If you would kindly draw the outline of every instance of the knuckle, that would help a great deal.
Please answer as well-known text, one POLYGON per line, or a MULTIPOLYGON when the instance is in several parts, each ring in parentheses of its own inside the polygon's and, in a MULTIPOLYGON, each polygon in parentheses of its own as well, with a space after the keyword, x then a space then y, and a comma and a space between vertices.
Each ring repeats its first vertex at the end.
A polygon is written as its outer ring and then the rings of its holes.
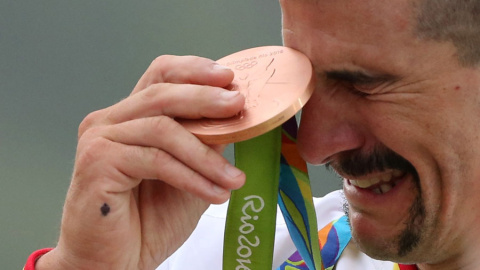
POLYGON ((216 152, 214 153, 213 149, 210 147, 202 143, 198 145, 196 150, 200 157, 204 157, 205 161, 210 161, 210 162, 214 160, 213 157, 215 156, 216 152))
POLYGON ((168 83, 157 83, 149 85, 147 88, 146 87, 140 96, 142 100, 142 102, 146 104, 153 103, 160 108, 164 106, 166 92, 170 91, 171 90, 168 83))
POLYGON ((111 144, 108 140, 102 137, 95 137, 95 138, 84 141, 79 142, 79 149, 77 150, 76 165, 77 168, 94 168, 96 164, 100 164, 106 155, 108 157, 108 152, 111 144))
POLYGON ((153 160, 152 164, 161 164, 162 166, 167 165, 171 163, 173 159, 174 158, 165 152, 159 149, 153 148, 154 152, 152 156, 153 156, 153 160))
POLYGON ((164 170, 165 168, 169 168, 170 166, 175 160, 173 157, 166 152, 162 150, 158 149, 155 149, 155 152, 153 156, 153 164, 160 165, 161 170, 164 170))
POLYGON ((168 62, 177 57, 177 56, 166 54, 165 55, 161 55, 155 58, 152 62, 151 67, 155 68, 156 67, 161 67, 165 64, 164 63, 168 62))
POLYGON ((157 179, 161 179, 163 180, 166 176, 166 170, 170 169, 173 167, 171 166, 175 161, 174 157, 173 157, 164 151, 155 148, 155 152, 153 156, 153 164, 157 165, 156 177, 157 179))
POLYGON ((101 137, 104 127, 102 126, 93 126, 93 125, 88 128, 86 128, 80 135, 79 133, 78 141, 78 145, 79 147, 90 144, 93 139, 101 137))
POLYGON ((100 110, 89 113, 84 119, 83 119, 79 126, 78 131, 78 138, 79 138, 88 130, 95 126, 99 121, 99 120, 103 114, 103 110, 100 110))
POLYGON ((180 190, 191 191, 195 182, 199 179, 199 174, 193 170, 185 169, 179 166, 179 162, 175 157, 164 151, 156 149, 153 158, 153 164, 156 164, 155 178, 165 182, 175 187, 180 190))
POLYGON ((156 57, 152 62, 149 68, 149 71, 157 76, 161 76, 159 77, 159 81, 163 81, 166 77, 167 79, 169 74, 170 68, 170 64, 176 57, 177 56, 169 55, 163 55, 156 57))
POLYGON ((152 127, 157 136, 167 135, 170 136, 177 134, 180 132, 180 125, 174 120, 171 117, 163 115, 161 115, 156 117, 150 118, 152 122, 152 127))
POLYGON ((196 73, 206 74, 201 70, 209 69, 213 66, 215 62, 213 60, 201 57, 188 55, 187 56, 165 55, 161 55, 154 59, 151 64, 149 68, 151 72, 161 79, 156 81, 168 82, 173 83, 191 83, 195 80, 194 78, 196 73))

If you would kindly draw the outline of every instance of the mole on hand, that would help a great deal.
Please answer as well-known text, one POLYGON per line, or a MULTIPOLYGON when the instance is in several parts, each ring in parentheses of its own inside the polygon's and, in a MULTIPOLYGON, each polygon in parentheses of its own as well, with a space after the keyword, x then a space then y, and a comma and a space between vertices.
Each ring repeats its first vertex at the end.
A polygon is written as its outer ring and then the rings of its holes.
POLYGON ((103 216, 107 216, 110 211, 110 208, 108 204, 104 203, 102 207, 100 209, 103 216))

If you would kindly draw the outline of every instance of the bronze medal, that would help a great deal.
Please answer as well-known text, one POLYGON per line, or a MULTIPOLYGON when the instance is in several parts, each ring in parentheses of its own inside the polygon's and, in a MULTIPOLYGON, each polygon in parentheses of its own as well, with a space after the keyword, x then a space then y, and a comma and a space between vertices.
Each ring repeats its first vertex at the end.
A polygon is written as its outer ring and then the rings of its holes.
POLYGON ((314 90, 314 77, 311 63, 307 57, 301 53, 290 48, 278 46, 266 46, 249 49, 232 54, 221 59, 216 62, 232 69, 235 75, 230 90, 237 90, 245 96, 246 100, 244 109, 236 116, 224 119, 203 119, 187 120, 183 119, 179 121, 185 128, 194 134, 206 144, 226 144, 246 140, 267 132, 279 126, 297 113, 307 102, 314 90))

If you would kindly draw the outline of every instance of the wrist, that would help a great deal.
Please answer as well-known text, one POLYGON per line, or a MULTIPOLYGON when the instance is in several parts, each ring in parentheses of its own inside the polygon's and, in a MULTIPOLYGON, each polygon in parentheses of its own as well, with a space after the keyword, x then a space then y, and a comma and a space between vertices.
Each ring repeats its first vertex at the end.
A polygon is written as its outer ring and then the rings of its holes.
POLYGON ((52 248, 43 248, 45 249, 41 249, 34 252, 29 256, 26 263, 24 267, 24 270, 38 270, 38 269, 36 265, 40 258, 52 250, 54 249, 52 248))
POLYGON ((71 256, 66 253, 60 248, 57 247, 53 249, 52 248, 39 250, 31 254, 23 270, 63 270, 67 269, 72 270, 80 270, 103 269, 119 269, 114 267, 114 265, 105 262, 101 262, 81 259, 75 256, 71 256))
POLYGON ((55 249, 49 249, 51 250, 46 253, 45 253, 37 258, 35 264, 34 268, 28 269, 30 268, 26 268, 23 270, 53 270, 68 269, 63 266, 62 259, 58 258, 57 253, 55 249))

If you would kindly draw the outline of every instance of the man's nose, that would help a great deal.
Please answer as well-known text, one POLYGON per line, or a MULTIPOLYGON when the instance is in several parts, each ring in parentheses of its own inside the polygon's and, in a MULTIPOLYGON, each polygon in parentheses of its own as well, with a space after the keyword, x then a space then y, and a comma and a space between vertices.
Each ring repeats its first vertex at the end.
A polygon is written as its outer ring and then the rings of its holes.
POLYGON ((360 149, 365 143, 365 136, 360 123, 359 115, 355 113, 355 104, 353 99, 346 97, 341 93, 337 93, 327 94, 317 88, 311 98, 303 109, 298 137, 298 147, 303 158, 308 162, 315 165, 323 164, 333 159, 340 153, 356 149, 360 149))

